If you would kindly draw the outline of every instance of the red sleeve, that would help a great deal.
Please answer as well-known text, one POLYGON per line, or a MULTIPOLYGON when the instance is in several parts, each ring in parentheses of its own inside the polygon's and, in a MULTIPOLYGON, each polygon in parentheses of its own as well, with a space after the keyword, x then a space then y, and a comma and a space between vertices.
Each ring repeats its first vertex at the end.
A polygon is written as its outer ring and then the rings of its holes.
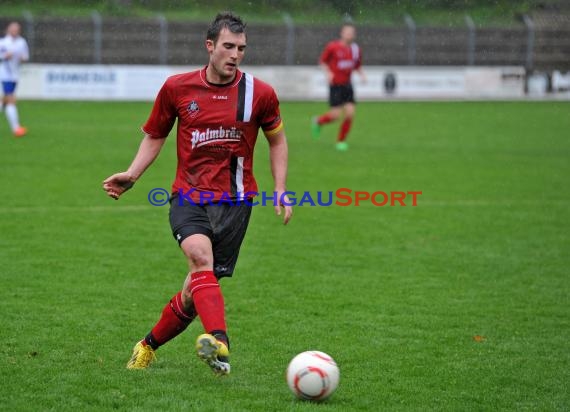
POLYGON ((173 92, 172 88, 167 80, 160 90, 155 100, 153 108, 147 121, 142 128, 143 132, 154 138, 163 138, 167 137, 173 126, 177 116, 175 101, 173 97, 173 92))
POLYGON ((327 44, 320 57, 319 62, 321 64, 328 64, 330 60, 334 48, 334 44, 332 42, 327 44))
POLYGON ((268 92, 268 96, 265 103, 265 109, 261 115, 260 120, 261 127, 264 132, 267 136, 273 135, 279 132, 283 127, 279 107, 279 101, 275 92, 272 88, 268 92))

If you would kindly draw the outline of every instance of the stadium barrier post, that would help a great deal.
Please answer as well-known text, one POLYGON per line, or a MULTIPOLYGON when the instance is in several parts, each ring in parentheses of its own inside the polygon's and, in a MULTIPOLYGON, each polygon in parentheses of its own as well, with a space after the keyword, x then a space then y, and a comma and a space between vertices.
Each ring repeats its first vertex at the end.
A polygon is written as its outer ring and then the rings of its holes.
POLYGON ((25 32, 27 41, 29 48, 29 56, 31 60, 35 39, 34 23, 34 19, 32 14, 29 10, 24 10, 22 14, 25 21, 25 32))
POLYGON ((408 59, 408 65, 415 65, 416 61, 416 25, 412 17, 407 13, 404 18, 408 31, 407 32, 407 37, 408 59))
POLYGON ((166 66, 168 57, 168 22, 163 14, 158 14, 157 18, 159 25, 159 33, 160 31, 159 40, 159 63, 166 66))
POLYGON ((93 11, 91 14, 93 25, 93 59, 95 64, 101 64, 102 60, 102 18, 99 12, 93 11))
POLYGON ((289 13, 285 12, 282 16, 287 29, 286 43, 285 54, 285 65, 294 65, 295 40, 295 25, 293 19, 289 13))
POLYGON ((534 24, 532 20, 526 13, 523 17, 523 20, 527 29, 527 43, 525 65, 527 71, 531 71, 533 68, 533 57, 535 37, 535 28, 534 24))
POLYGON ((470 15, 466 14, 465 16, 465 20, 468 30, 468 34, 467 57, 467 65, 471 66, 474 65, 475 61, 476 34, 476 27, 473 20, 470 15))

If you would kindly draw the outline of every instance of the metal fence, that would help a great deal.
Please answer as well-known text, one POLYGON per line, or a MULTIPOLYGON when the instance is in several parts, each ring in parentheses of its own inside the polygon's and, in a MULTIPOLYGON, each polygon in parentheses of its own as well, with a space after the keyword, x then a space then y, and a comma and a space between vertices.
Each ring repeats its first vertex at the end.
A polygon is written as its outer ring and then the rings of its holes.
MULTIPOLYGON (((400 27, 363 26, 358 28, 358 41, 363 51, 365 65, 460 65, 521 65, 529 69, 570 70, 570 27, 554 28, 544 27, 536 28, 529 16, 525 16, 522 24, 507 28, 495 27, 478 28, 470 17, 466 15, 464 27, 429 27, 417 25, 411 16, 405 16, 400 27)), ((89 18, 53 18, 33 16, 29 13, 11 18, 0 17, 1 26, 14 19, 22 22, 24 34, 28 40, 34 62, 45 63, 131 64, 195 65, 205 63, 204 41, 207 23, 170 21, 159 15, 153 19, 104 17, 94 11, 89 18)), ((320 53, 326 43, 337 36, 338 25, 297 25, 289 15, 284 15, 281 25, 252 23, 248 27, 247 65, 315 65, 320 53)))

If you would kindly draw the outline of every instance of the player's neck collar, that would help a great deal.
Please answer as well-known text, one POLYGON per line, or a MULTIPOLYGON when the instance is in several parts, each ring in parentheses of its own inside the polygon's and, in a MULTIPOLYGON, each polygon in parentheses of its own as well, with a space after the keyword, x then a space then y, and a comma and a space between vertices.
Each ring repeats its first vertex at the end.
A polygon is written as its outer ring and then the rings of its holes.
POLYGON ((220 84, 218 83, 214 83, 207 80, 207 76, 206 74, 208 66, 205 66, 201 71, 201 76, 203 81, 206 85, 215 87, 220 88, 232 87, 238 83, 242 76, 242 72, 238 69, 236 69, 236 74, 234 78, 229 82, 220 84))

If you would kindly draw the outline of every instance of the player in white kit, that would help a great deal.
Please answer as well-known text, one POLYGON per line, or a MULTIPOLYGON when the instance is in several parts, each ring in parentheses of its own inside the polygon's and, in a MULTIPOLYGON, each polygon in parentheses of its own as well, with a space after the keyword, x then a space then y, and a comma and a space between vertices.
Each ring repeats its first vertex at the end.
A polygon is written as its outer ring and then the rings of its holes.
POLYGON ((6 36, 0 39, 0 80, 4 95, 2 102, 2 107, 5 111, 6 116, 15 137, 23 137, 27 132, 26 128, 22 127, 19 122, 18 111, 16 105, 15 91, 19 77, 19 67, 22 62, 29 60, 29 52, 28 45, 25 39, 20 36, 21 28, 20 24, 16 22, 11 22, 7 27, 6 32, 6 36))

